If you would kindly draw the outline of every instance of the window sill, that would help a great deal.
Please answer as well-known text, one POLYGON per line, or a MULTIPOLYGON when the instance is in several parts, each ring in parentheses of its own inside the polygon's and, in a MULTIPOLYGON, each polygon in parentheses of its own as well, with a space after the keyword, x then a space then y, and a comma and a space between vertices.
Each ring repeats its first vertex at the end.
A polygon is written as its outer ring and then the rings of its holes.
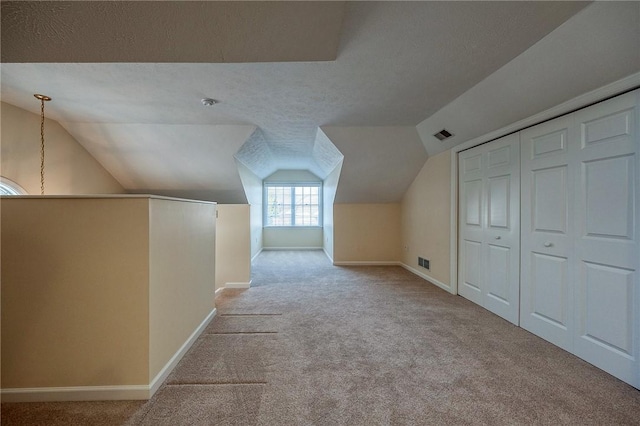
POLYGON ((319 225, 321 226, 263 226, 263 229, 271 229, 269 230, 276 229, 323 229, 323 226, 319 225))

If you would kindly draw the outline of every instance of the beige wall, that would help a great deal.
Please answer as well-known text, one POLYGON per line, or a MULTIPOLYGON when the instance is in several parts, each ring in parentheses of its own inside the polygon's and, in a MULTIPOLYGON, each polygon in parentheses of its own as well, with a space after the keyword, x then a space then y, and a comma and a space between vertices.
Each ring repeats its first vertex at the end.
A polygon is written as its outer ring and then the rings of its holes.
POLYGON ((150 199, 149 220, 149 268, 150 272, 149 291, 149 381, 153 379, 187 340, 214 308, 215 290, 215 246, 216 238, 215 217, 216 205, 211 203, 187 202, 159 199, 150 199))
POLYGON ((323 245, 323 230, 321 227, 313 228, 295 227, 287 228, 268 227, 263 229, 263 243, 264 249, 308 248, 322 249, 323 245))
POLYGON ((403 197, 401 218, 402 226, 402 262, 407 265, 424 273, 446 285, 450 285, 450 234, 451 210, 450 206, 451 182, 451 151, 447 151, 429 158, 403 197), (418 256, 430 259, 430 271, 418 266, 418 256))
POLYGON ((86 197, 67 198, 55 197, 3 197, 1 224, 2 264, 1 337, 3 389, 108 386, 148 385, 204 321, 214 308, 215 247, 215 204, 142 197, 125 196, 108 198, 86 197))
MULTIPOLYGON (((46 195, 59 194, 95 194, 124 193, 124 188, 56 121, 45 119, 45 191, 46 195)), ((40 195, 40 116, 26 111, 9 104, 2 103, 0 123, 1 147, 1 175, 14 181, 32 195, 40 195)), ((34 97, 33 102, 39 102, 34 97)))
POLYGON ((148 383, 149 330, 148 291, 149 270, 148 255, 148 212, 146 199, 32 199, 15 198, 2 200, 1 236, 2 252, 2 388, 125 385, 138 385, 148 383))
POLYGON ((218 214, 216 228, 216 268, 215 275, 216 289, 223 288, 226 283, 249 283, 251 278, 251 262, 250 205, 228 205, 220 204, 217 206, 218 214))
POLYGON ((334 204, 333 208, 334 224, 334 262, 400 262, 400 248, 401 244, 400 235, 400 204, 334 204))

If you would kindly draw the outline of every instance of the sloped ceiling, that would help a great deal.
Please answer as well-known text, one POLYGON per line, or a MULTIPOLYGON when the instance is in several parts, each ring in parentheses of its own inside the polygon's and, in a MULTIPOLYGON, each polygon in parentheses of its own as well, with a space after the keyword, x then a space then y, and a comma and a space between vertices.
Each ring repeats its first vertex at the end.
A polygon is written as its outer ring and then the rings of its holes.
POLYGON ((398 202, 426 161, 427 156, 417 132, 414 126, 396 127, 325 127, 321 129, 344 156, 341 175, 335 198, 335 203, 365 203, 375 201, 381 203, 389 203, 398 202), (395 168, 394 165, 403 165, 395 168))
POLYGON ((255 125, 219 125, 215 126, 171 124, 89 123, 65 122, 64 127, 79 140, 82 140, 85 147, 114 176, 118 176, 121 184, 131 192, 170 195, 186 198, 203 198, 210 199, 223 198, 230 203, 246 203, 246 199, 234 161, 220 161, 216 159, 231 159, 255 130, 255 125))
POLYGON ((308 169, 324 178, 331 169, 318 158, 325 146, 316 144, 319 126, 345 157, 336 200, 340 202, 397 202, 427 156, 427 149, 418 143, 416 127, 536 43, 584 7, 584 2, 285 2, 262 3, 213 2, 198 6, 183 6, 191 2, 145 2, 117 6, 96 2, 79 2, 82 6, 57 2, 2 2, 2 100, 37 113, 39 105, 31 95, 40 91, 54 98, 47 106, 47 115, 60 122, 129 190, 194 191, 222 197, 236 192, 241 183, 237 172, 230 172, 238 160, 262 177, 277 169, 308 169), (84 28, 84 20, 76 33, 77 19, 95 11, 105 21, 122 24, 84 28), (207 96, 221 101, 213 107, 203 107, 199 100, 207 96), (307 26, 314 35, 300 35, 300 28, 307 26), (50 17, 53 24, 37 25, 43 17, 50 17))
POLYGON ((597 2, 580 12, 579 16, 567 21, 539 42, 456 99, 420 123, 417 128, 428 154, 435 155, 463 142, 479 137, 591 91, 640 71, 640 2, 597 2), (445 141, 439 141, 433 135, 443 129, 448 129, 456 135, 445 141), (487 101, 492 99, 500 100, 496 102, 487 101))

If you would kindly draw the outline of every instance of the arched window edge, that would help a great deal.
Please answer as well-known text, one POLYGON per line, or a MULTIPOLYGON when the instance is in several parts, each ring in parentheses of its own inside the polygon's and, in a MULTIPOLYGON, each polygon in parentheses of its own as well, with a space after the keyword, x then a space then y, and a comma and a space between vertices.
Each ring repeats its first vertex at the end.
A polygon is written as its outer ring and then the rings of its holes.
POLYGON ((0 175, 0 195, 28 195, 27 191, 18 184, 10 179, 0 175))

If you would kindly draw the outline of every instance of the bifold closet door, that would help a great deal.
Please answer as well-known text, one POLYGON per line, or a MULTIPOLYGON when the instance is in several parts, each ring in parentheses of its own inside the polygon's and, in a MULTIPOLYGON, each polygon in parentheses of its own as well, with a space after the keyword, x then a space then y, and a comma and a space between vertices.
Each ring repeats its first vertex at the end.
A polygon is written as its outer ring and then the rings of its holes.
POLYGON ((460 153, 459 158, 459 209, 460 225, 458 274, 460 278, 458 290, 459 294, 517 325, 519 318, 519 216, 520 156, 518 135, 514 134, 460 153))
POLYGON ((562 117, 525 130, 521 132, 522 152, 521 194, 522 198, 521 235, 521 293, 520 326, 566 350, 571 350, 573 322, 573 288, 574 274, 569 262, 573 252, 573 230, 574 222, 571 216, 574 202, 573 164, 575 155, 570 150, 569 142, 573 133, 570 117, 562 117))
POLYGON ((640 259, 638 227, 640 210, 638 145, 636 93, 627 94, 577 112, 575 116, 576 134, 576 199, 575 220, 576 224, 574 273, 576 280, 574 307, 575 312, 574 351, 576 355, 635 386, 640 388, 639 333, 640 281, 638 275, 640 259))
POLYGON ((636 387, 640 387, 640 369, 638 359, 640 348, 639 329, 640 283, 638 275, 640 253, 638 249, 640 203, 637 119, 637 91, 589 107, 567 116, 522 131, 522 197, 521 326, 578 356, 636 387))

